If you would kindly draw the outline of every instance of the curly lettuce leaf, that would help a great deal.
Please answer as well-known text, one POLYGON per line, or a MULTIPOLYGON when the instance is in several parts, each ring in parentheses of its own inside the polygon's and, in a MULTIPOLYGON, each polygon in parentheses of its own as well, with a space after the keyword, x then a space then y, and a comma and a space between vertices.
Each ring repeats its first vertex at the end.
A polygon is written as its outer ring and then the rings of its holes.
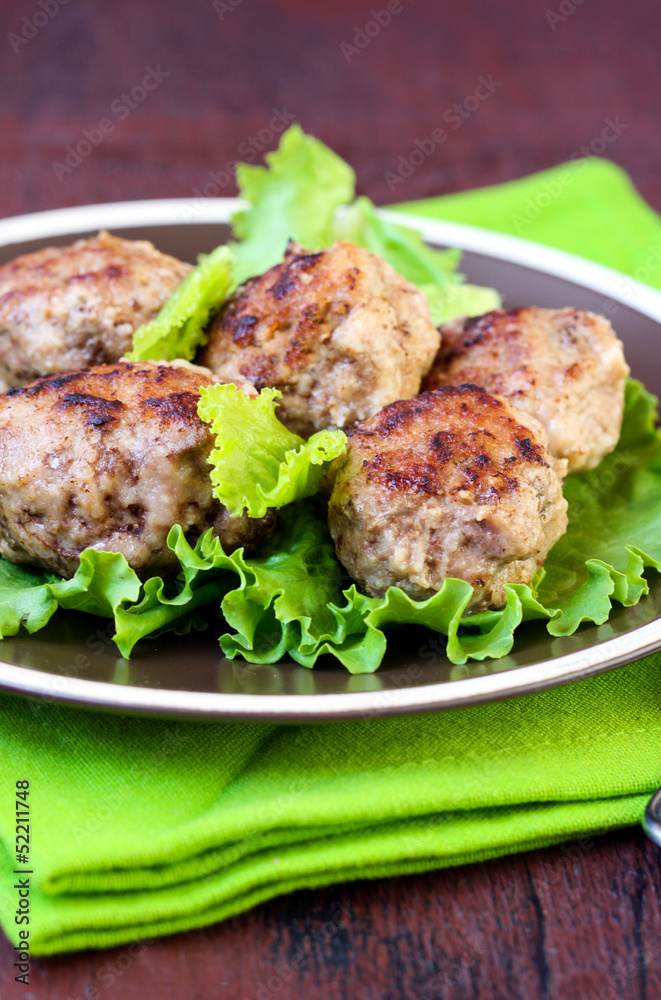
POLYGON ((47 586, 52 577, 38 570, 13 564, 5 559, 0 559, 0 637, 14 636, 23 624, 30 633, 40 630, 48 622, 57 609, 58 603, 47 586))
POLYGON ((267 167, 241 163, 236 170, 241 196, 249 204, 232 218, 235 240, 228 246, 221 246, 208 255, 200 255, 197 265, 178 287, 154 320, 134 331, 131 361, 191 359, 205 342, 205 328, 212 313, 216 311, 237 285, 281 262, 289 238, 311 251, 327 247, 339 239, 346 239, 383 257, 395 270, 421 289, 429 301, 433 322, 439 324, 460 315, 476 315, 500 306, 500 296, 492 289, 466 285, 457 268, 461 254, 455 250, 438 251, 426 245, 419 233, 384 218, 366 196, 355 199, 355 175, 349 165, 317 139, 304 133, 298 124, 284 132, 278 150, 266 154, 267 167))
POLYGON ((456 270, 461 258, 461 251, 456 249, 436 250, 427 245, 418 232, 387 220, 381 216, 369 198, 361 195, 355 202, 336 213, 331 234, 333 239, 344 239, 386 259, 396 271, 416 285, 444 286, 456 279, 456 270))
POLYGON ((393 587, 383 599, 367 597, 353 585, 343 591, 344 576, 326 526, 315 506, 308 501, 284 510, 277 531, 258 554, 247 558, 241 549, 227 556, 209 529, 192 548, 179 525, 172 527, 167 543, 180 560, 181 572, 174 581, 153 577, 142 583, 120 554, 87 550, 82 554, 79 572, 71 580, 61 581, 3 562, 0 566, 0 629, 3 636, 14 635, 22 624, 32 633, 45 625, 57 608, 76 610, 115 619, 114 640, 122 656, 128 657, 140 639, 170 631, 180 634, 206 627, 219 613, 230 630, 220 637, 220 646, 227 657, 241 656, 253 663, 272 663, 287 655, 306 667, 313 667, 321 655, 332 655, 353 674, 376 671, 387 649, 386 630, 407 625, 423 625, 448 637, 448 656, 459 664, 469 659, 506 654, 510 635, 521 619, 521 602, 514 587, 507 608, 482 636, 462 636, 463 614, 472 591, 466 582, 449 579, 439 593, 420 603, 393 587))
POLYGON ((433 321, 438 324, 460 315, 476 315, 498 307, 502 301, 496 290, 463 284, 463 276, 456 271, 462 253, 456 250, 438 251, 426 245, 419 233, 383 218, 368 197, 354 198, 355 177, 351 168, 319 140, 305 134, 299 125, 293 125, 282 137, 278 150, 266 155, 267 167, 241 164, 236 171, 240 194, 250 205, 233 217, 234 233, 239 241, 231 246, 237 258, 236 275, 239 283, 266 270, 281 261, 289 238, 293 239, 309 251, 329 247, 335 240, 347 240, 384 258, 397 272, 420 288, 428 298, 433 321))
POLYGON ((317 493, 320 481, 330 461, 342 453, 346 444, 346 435, 341 431, 320 431, 306 441, 286 428, 278 419, 275 411, 277 399, 283 394, 277 390, 265 387, 256 398, 249 398, 232 384, 216 384, 202 390, 197 414, 208 424, 216 438, 216 445, 209 457, 214 495, 234 514, 248 513, 252 517, 263 517, 269 507, 279 508, 317 493))
MULTIPOLYGON (((271 663, 288 654, 300 663, 311 667, 328 645, 343 663, 341 649, 351 623, 335 609, 335 604, 342 601, 340 568, 327 528, 312 504, 305 503, 282 513, 276 533, 259 553, 246 561, 247 583, 226 594, 221 607, 224 619, 235 631, 222 636, 220 642, 224 653, 231 657, 241 653, 252 662, 271 663)), ((355 624, 361 634, 365 632, 359 620, 355 624)))
POLYGON ((316 138, 305 134, 299 125, 294 124, 283 134, 278 150, 266 154, 267 167, 240 164, 237 169, 237 180, 241 195, 250 205, 233 216, 234 233, 239 242, 232 246, 237 258, 236 275, 239 283, 270 268, 281 261, 289 238, 293 239, 309 250, 318 250, 332 243, 330 229, 335 209, 354 198, 355 178, 353 170, 336 154, 316 138))
POLYGON ((466 285, 457 270, 461 252, 454 250, 438 251, 426 245, 420 234, 381 217, 368 197, 355 197, 355 174, 348 164, 317 139, 304 133, 298 124, 284 132, 278 150, 266 154, 267 167, 241 163, 236 170, 240 193, 249 206, 236 213, 232 219, 235 241, 199 258, 198 265, 178 287, 155 319, 134 332, 131 361, 192 359, 199 347, 205 343, 205 328, 212 313, 217 310, 235 287, 254 275, 260 274, 281 261, 290 238, 312 251, 327 247, 339 239, 346 239, 383 257, 397 272, 419 287, 428 299, 433 321, 438 324, 460 315, 474 315, 499 307, 500 298, 495 290, 466 285))
POLYGON ((51 574, 13 564, 0 558, 0 638, 15 635, 23 625, 31 634, 44 627, 58 608, 81 611, 111 619, 124 602, 135 602, 140 595, 141 585, 137 576, 121 554, 88 549, 81 554, 78 570, 70 580, 63 580, 51 574))
POLYGON ((188 542, 180 525, 175 525, 170 531, 167 542, 179 559, 182 570, 175 580, 164 581, 159 577, 149 578, 143 585, 139 601, 118 606, 114 614, 116 630, 114 640, 123 656, 128 657, 139 639, 169 631, 184 635, 192 629, 206 629, 210 619, 209 610, 216 612, 226 592, 238 585, 243 588, 246 584, 246 575, 242 549, 238 550, 230 556, 226 555, 218 538, 214 537, 210 529, 201 536, 193 548, 188 542))
POLYGON ((402 276, 419 287, 427 297, 433 322, 438 325, 461 315, 478 315, 499 307, 501 303, 500 295, 494 289, 464 284, 464 277, 457 270, 461 257, 461 251, 451 249, 442 251, 432 248, 425 243, 420 233, 383 218, 368 197, 359 197, 352 205, 336 213, 332 235, 334 239, 345 239, 382 257, 402 276))
POLYGON ((181 283, 154 319, 134 332, 132 350, 127 356, 134 361, 156 360, 167 361, 178 359, 192 360, 198 348, 206 341, 205 328, 212 312, 217 310, 236 285, 233 273, 234 258, 229 248, 222 245, 207 255, 200 255, 196 266, 181 283))
POLYGON ((321 655, 330 655, 339 660, 350 673, 370 673, 379 666, 388 643, 382 626, 424 625, 450 636, 461 650, 461 641, 457 633, 473 588, 462 580, 448 580, 440 592, 425 602, 416 602, 396 588, 391 588, 384 599, 370 598, 353 585, 342 591, 344 573, 335 556, 334 546, 326 525, 312 503, 305 503, 284 512, 277 531, 268 544, 255 556, 245 561, 246 583, 227 593, 221 606, 224 619, 233 630, 220 637, 221 649, 230 658, 241 656, 253 663, 273 663, 287 655, 305 667, 313 667, 321 655))
POLYGON ((556 543, 545 565, 545 572, 539 586, 539 600, 547 607, 555 607, 560 611, 548 627, 552 635, 569 635, 584 621, 600 624, 607 620, 613 601, 631 607, 650 591, 644 573, 646 569, 661 570, 661 433, 656 429, 657 401, 638 381, 628 380, 622 431, 617 448, 594 470, 566 479, 564 490, 569 506, 569 526, 566 534, 556 543))
POLYGON ((564 485, 569 502, 569 531, 553 549, 532 588, 521 584, 506 586, 507 604, 501 609, 465 615, 472 588, 463 581, 448 579, 439 593, 425 601, 416 601, 394 587, 382 598, 371 598, 349 583, 336 558, 328 530, 318 509, 310 500, 285 508, 273 538, 255 555, 248 557, 240 550, 228 556, 209 530, 192 548, 178 525, 172 528, 167 542, 178 558, 182 569, 176 580, 151 579, 142 584, 121 555, 86 549, 78 571, 70 581, 0 560, 0 633, 14 635, 23 624, 31 633, 44 626, 58 607, 115 618, 117 647, 126 657, 141 638, 168 630, 181 634, 221 617, 227 629, 219 640, 225 655, 268 664, 286 656, 309 668, 322 656, 330 654, 354 674, 376 671, 386 650, 388 632, 414 625, 429 628, 429 639, 419 652, 422 656, 444 650, 453 664, 508 655, 520 622, 542 619, 551 635, 569 635, 584 621, 599 624, 607 619, 614 601, 631 607, 649 591, 646 569, 661 570, 661 433, 655 428, 656 402, 637 381, 628 382, 624 422, 618 448, 593 471, 569 478, 564 485))
POLYGON ((0 560, 0 637, 16 635, 22 624, 31 633, 45 626, 57 609, 74 610, 113 619, 115 626, 114 640, 123 656, 128 657, 140 639, 167 631, 183 634, 193 628, 204 629, 217 612, 224 595, 230 590, 246 586, 247 578, 242 550, 226 556, 219 540, 210 529, 192 547, 185 537, 181 525, 174 525, 169 534, 167 542, 180 561, 181 571, 175 579, 150 578, 142 583, 123 555, 89 549, 82 552, 79 570, 70 580, 62 580, 52 575, 13 565, 5 560, 0 560))
POLYGON ((424 626, 447 637, 447 655, 453 663, 506 655, 511 649, 513 633, 526 610, 538 617, 549 617, 549 613, 535 602, 528 588, 516 585, 507 588, 508 605, 493 617, 483 619, 480 633, 466 633, 464 613, 473 591, 467 582, 448 578, 439 592, 425 601, 416 601, 398 588, 390 588, 384 598, 373 598, 362 593, 353 585, 342 591, 342 573, 326 526, 310 503, 285 511, 277 533, 258 555, 245 561, 247 582, 225 596, 221 606, 224 620, 235 630, 220 637, 221 648, 228 658, 240 656, 253 663, 273 663, 287 655, 305 667, 313 667, 321 655, 332 655, 351 673, 371 673, 379 667, 387 647, 386 631, 407 626, 424 626))
POLYGON ((428 285, 420 286, 427 297, 433 322, 438 326, 448 322, 460 316, 480 316, 487 312, 500 308, 502 301, 498 292, 491 288, 464 283, 454 282, 443 287, 428 285))
MULTIPOLYGON (((244 619, 224 615, 237 632, 221 637, 221 645, 227 656, 240 655, 252 662, 273 662, 285 654, 310 667, 322 653, 331 653, 352 672, 370 672, 378 667, 386 647, 385 632, 401 626, 423 625, 447 637, 446 656, 455 664, 507 655, 512 647, 516 629, 521 622, 542 619, 553 636, 572 634, 582 622, 604 623, 615 601, 629 607, 650 591, 645 569, 661 570, 661 433, 655 428, 656 401, 637 381, 628 381, 624 420, 618 448, 593 471, 566 479, 565 490, 569 503, 568 533, 556 544, 532 587, 520 584, 506 586, 507 604, 501 609, 465 615, 471 587, 459 580, 447 580, 441 591, 426 601, 416 601, 392 587, 383 599, 370 598, 351 587, 340 595, 330 589, 332 574, 338 580, 339 564, 333 566, 331 542, 325 539, 323 523, 305 528, 314 545, 298 545, 294 522, 272 541, 264 567, 259 563, 258 584, 251 589, 250 610, 244 619), (307 599, 307 572, 317 574, 325 567, 329 590, 316 618, 307 599), (275 551, 286 562, 289 582, 282 597, 268 570, 275 551), (323 551, 323 557, 310 560, 305 551, 323 551)), ((242 604, 237 591, 224 599, 233 607, 242 604)))

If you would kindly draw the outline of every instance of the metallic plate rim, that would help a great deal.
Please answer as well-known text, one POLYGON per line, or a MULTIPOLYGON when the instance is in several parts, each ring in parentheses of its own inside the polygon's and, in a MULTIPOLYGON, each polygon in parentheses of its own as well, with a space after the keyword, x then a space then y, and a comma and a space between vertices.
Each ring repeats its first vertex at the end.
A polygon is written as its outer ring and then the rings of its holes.
MULTIPOLYGON (((644 625, 584 650, 506 671, 443 683, 389 690, 313 695, 267 695, 187 691, 119 685, 51 674, 0 661, 0 690, 88 707, 130 713, 207 718, 242 718, 301 722, 327 719, 433 711, 531 693, 592 676, 661 649, 661 617, 644 625)), ((661 323, 661 293, 615 270, 562 251, 521 239, 468 225, 380 210, 384 217, 418 230, 428 242, 441 246, 453 246, 561 278, 600 293, 661 323)), ((0 246, 97 230, 146 226, 226 223, 243 202, 235 198, 199 199, 185 198, 113 203, 65 208, 0 220, 0 246)))

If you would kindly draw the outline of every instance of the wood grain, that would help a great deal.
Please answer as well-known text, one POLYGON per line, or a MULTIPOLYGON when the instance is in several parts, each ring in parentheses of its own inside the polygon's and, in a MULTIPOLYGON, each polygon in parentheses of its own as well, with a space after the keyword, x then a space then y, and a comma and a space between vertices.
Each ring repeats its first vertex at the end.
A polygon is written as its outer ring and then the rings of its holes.
MULTIPOLYGON (((386 3, 313 0, 241 0, 221 18, 210 0, 70 1, 27 41, 13 43, 40 8, 34 0, 4 0, 0 14, 0 216, 73 204, 193 194, 216 182, 219 194, 235 194, 231 165, 244 142, 272 149, 278 141, 268 123, 276 111, 294 116, 354 164, 361 190, 383 204, 504 181, 559 163, 600 136, 608 118, 621 123, 621 134, 604 153, 625 168, 644 197, 661 210, 657 82, 661 27, 657 2, 477 0, 474 4, 405 0, 391 22, 347 61, 344 48, 386 3), (499 85, 409 177, 391 192, 385 175, 474 91, 481 75, 499 85), (115 128, 59 180, 54 166, 107 116, 115 128), (150 68, 162 79, 124 118, 117 109, 150 68)), ((661 877, 658 853, 637 830, 597 840, 588 850, 572 845, 430 875, 360 883, 291 895, 213 928, 151 942, 133 956, 122 948, 35 961, 30 988, 13 983, 9 942, 0 944, 3 1000, 121 999, 126 1000, 266 1000, 537 1000, 654 1000, 661 995, 661 877)))
POLYGON ((239 156, 237 147, 267 127, 274 109, 286 109, 355 165, 361 189, 379 202, 404 200, 508 180, 556 164, 600 136, 607 118, 620 120, 625 130, 604 152, 629 171, 644 196, 661 209, 656 73, 661 42, 661 19, 654 1, 577 3, 573 14, 551 27, 545 11, 557 10, 562 0, 479 0, 469 8, 459 0, 438 4, 402 0, 402 12, 347 63, 342 50, 370 20, 371 5, 339 0, 235 0, 238 5, 221 20, 209 0, 162 0, 68 3, 30 40, 13 49, 7 38, 38 10, 37 0, 4 0, 2 8, 0 209, 3 215, 59 206, 125 198, 189 195, 239 156), (498 87, 393 194, 384 176, 443 120, 443 115, 474 93, 480 76, 492 77, 498 87), (72 172, 58 181, 51 165, 109 115, 116 127, 72 172), (148 65, 169 74, 123 119, 111 113, 112 104, 141 83, 148 65))
MULTIPOLYGON (((142 948, 117 948, 34 961, 30 989, 7 981, 2 1000, 115 1000, 167 1000, 180 997, 189 1000, 307 1000, 318 997, 327 1000, 551 1000, 653 1000, 661 994, 661 879, 658 851, 636 832, 597 839, 587 848, 574 844, 434 874, 350 884, 313 892, 301 892, 267 903, 244 915, 207 929, 144 943, 142 948)), ((5 942, 0 950, 0 966, 8 972, 12 953, 5 942)))

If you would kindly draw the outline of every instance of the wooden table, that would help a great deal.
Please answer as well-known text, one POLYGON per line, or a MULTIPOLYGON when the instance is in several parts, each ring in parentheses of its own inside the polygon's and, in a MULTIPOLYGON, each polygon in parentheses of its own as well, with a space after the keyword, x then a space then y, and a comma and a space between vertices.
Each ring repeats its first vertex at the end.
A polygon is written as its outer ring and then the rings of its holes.
MULTIPOLYGON (((220 195, 236 193, 227 165, 259 146, 270 149, 269 122, 275 114, 293 115, 355 165, 360 189, 382 204, 503 181, 558 163, 599 139, 609 118, 621 132, 605 152, 628 171, 642 194, 661 210, 661 139, 658 129, 658 65, 661 48, 661 17, 655 0, 544 0, 525 4, 512 0, 392 3, 391 22, 375 32, 370 4, 316 0, 141 0, 46 2, 50 14, 42 28, 37 0, 4 0, 1 8, 0 216, 60 206, 126 199, 192 195, 214 182, 220 195), (492 82, 492 93, 468 114, 443 145, 392 192, 385 177, 411 149, 475 93, 480 77, 492 82), (52 167, 107 117, 114 127, 70 172, 52 167)), ((9 944, 0 945, 4 1000, 64 1000, 69 997, 210 1000, 348 998, 362 1000, 535 1000, 654 999, 661 995, 661 876, 657 851, 636 830, 596 840, 589 849, 569 845, 437 874, 360 883, 286 897, 207 930, 155 941, 133 957, 123 948, 34 962, 31 988, 13 984, 9 944)))

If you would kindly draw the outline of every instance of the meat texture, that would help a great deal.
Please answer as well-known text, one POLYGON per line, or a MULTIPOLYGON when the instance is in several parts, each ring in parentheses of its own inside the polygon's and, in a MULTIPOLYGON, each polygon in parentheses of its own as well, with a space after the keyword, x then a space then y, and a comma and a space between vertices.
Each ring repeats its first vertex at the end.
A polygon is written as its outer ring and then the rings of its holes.
POLYGON ((189 271, 191 266, 157 251, 150 242, 125 240, 101 231, 96 238, 83 239, 65 247, 50 247, 17 259, 0 268, 0 391, 25 384, 42 375, 118 360, 130 349, 133 331, 153 319, 189 271))
POLYGON ((347 242, 337 242, 328 249, 312 254, 290 243, 284 261, 260 276, 247 281, 226 304, 211 324, 208 343, 199 359, 226 381, 244 377, 259 389, 270 385, 283 393, 277 416, 292 430, 304 436, 328 427, 342 427, 370 416, 390 402, 417 394, 422 376, 429 370, 441 340, 433 326, 425 296, 380 258, 347 242))
POLYGON ((461 578, 472 585, 474 593, 468 608, 500 607, 506 602, 505 583, 528 583, 567 526, 567 503, 563 497, 561 479, 546 450, 547 434, 536 419, 518 411, 509 402, 471 384, 428 391, 410 400, 393 403, 369 420, 349 428, 347 453, 334 462, 327 475, 329 525, 339 559, 353 578, 374 596, 383 596, 390 585, 400 588, 415 598, 427 598, 440 589, 447 577, 461 578))
POLYGON ((124 554, 131 566, 143 576, 177 571, 178 562, 165 543, 171 526, 179 523, 191 543, 211 526, 228 552, 240 546, 255 547, 275 525, 271 511, 262 519, 232 516, 212 495, 208 459, 214 441, 207 425, 196 415, 200 386, 212 384, 213 378, 189 366, 124 362, 71 373, 49 375, 0 397, 0 554, 13 561, 40 565, 69 578, 77 568, 81 551, 88 547, 124 554))
POLYGON ((567 308, 554 310, 530 307, 509 311, 497 310, 477 318, 456 320, 442 327, 442 345, 433 368, 423 384, 425 389, 470 382, 510 398, 516 407, 538 418, 547 430, 551 454, 558 458, 567 458, 569 473, 592 469, 617 445, 623 416, 625 378, 629 370, 624 358, 623 348, 611 325, 605 318, 587 311, 567 308))

